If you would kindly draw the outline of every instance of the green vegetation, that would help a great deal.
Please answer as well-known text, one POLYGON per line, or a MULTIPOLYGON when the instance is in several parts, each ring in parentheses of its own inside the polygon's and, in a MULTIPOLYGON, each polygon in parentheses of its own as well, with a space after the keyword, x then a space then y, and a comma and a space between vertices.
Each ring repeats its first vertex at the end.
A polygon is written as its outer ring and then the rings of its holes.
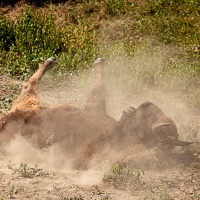
POLYGON ((162 186, 150 185, 148 189, 147 194, 142 198, 140 199, 143 200, 168 200, 172 199, 169 192, 166 187, 167 186, 160 185, 162 186))
POLYGON ((76 196, 72 197, 65 197, 61 200, 85 200, 80 196, 78 197, 76 196))
POLYGON ((60 51, 61 47, 61 35, 60 31, 55 28, 53 15, 49 15, 45 16, 44 21, 42 15, 37 11, 33 10, 32 13, 28 6, 23 16, 19 17, 15 22, 10 22, 8 26, 7 19, 3 16, 1 16, 1 24, 2 34, 1 41, 2 59, 2 65, 6 65, 6 69, 2 67, 1 73, 5 73, 9 75, 13 75, 20 76, 24 78, 32 71, 38 68, 38 62, 42 61, 43 59, 55 54, 60 51))
POLYGON ((141 169, 133 169, 127 166, 125 166, 120 163, 119 163, 115 165, 114 165, 108 173, 104 175, 103 181, 106 182, 107 182, 113 185, 117 188, 125 189, 125 188, 130 190, 131 189, 138 189, 142 188, 143 184, 144 184, 141 178, 144 174, 144 171, 141 169))
POLYGON ((10 110, 12 102, 15 100, 20 93, 22 88, 22 86, 16 83, 9 83, 9 80, 1 79, 0 80, 1 81, 5 83, 1 86, 1 88, 0 93, 3 95, 0 95, 0 110, 4 110, 6 111, 10 110))
MULTIPOLYGON (((134 61, 127 64, 131 74, 137 73, 136 82, 142 85, 135 85, 138 89, 145 84, 152 87, 163 87, 167 83, 166 88, 174 90, 180 94, 186 94, 185 99, 191 107, 196 108, 200 105, 199 101, 200 89, 199 74, 200 76, 200 9, 198 1, 184 0, 144 0, 140 1, 122 0, 109 0, 105 1, 101 0, 86 0, 88 1, 77 0, 64 3, 52 4, 44 4, 43 7, 35 7, 25 4, 16 5, 16 9, 20 6, 24 9, 18 9, 17 17, 12 18, 5 14, 0 14, 0 74, 5 74, 22 79, 26 79, 38 68, 38 63, 43 61, 50 56, 55 56, 59 59, 59 64, 54 70, 58 76, 60 75, 64 76, 74 73, 80 74, 81 71, 90 67, 92 62, 98 57, 105 57, 110 64, 122 61, 134 61), (135 68, 132 65, 138 63, 135 68)), ((32 4, 34 1, 25 1, 32 4)))
POLYGON ((50 175, 46 172, 45 172, 36 165, 34 166, 36 167, 32 167, 28 166, 28 164, 22 162, 19 167, 20 168, 18 168, 14 170, 15 172, 16 173, 21 176, 25 178, 31 178, 41 176, 46 176, 50 175))

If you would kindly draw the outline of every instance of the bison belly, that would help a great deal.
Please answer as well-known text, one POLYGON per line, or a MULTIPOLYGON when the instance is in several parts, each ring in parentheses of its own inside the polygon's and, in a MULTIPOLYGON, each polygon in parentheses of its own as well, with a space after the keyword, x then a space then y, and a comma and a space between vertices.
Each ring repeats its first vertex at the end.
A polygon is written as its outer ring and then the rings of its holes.
POLYGON ((26 138, 37 147, 41 149, 49 146, 54 144, 58 144, 64 152, 75 155, 78 154, 88 156, 90 156, 94 153, 101 150, 104 146, 108 145, 109 141, 112 136, 113 132, 113 128, 117 123, 112 119, 107 116, 102 116, 99 118, 94 118, 94 116, 89 115, 80 109, 75 107, 69 106, 62 106, 62 107, 47 109, 39 111, 35 116, 31 118, 28 122, 21 124, 20 131, 20 135, 26 138))

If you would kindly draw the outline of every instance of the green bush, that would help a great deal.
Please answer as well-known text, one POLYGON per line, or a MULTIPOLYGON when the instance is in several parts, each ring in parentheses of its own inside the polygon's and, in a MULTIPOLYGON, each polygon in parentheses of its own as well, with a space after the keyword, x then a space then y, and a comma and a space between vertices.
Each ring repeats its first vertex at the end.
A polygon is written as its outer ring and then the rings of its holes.
POLYGON ((13 23, 9 21, 2 15, 0 15, 0 51, 9 51, 12 44, 16 43, 15 42, 14 32, 13 23))
POLYGON ((199 32, 200 28, 199 1, 183 0, 155 0, 157 1, 151 0, 146 0, 146 4, 143 21, 142 22, 142 26, 145 30, 145 32, 155 35, 163 42, 168 43, 187 45, 198 43, 200 36, 199 32))
MULTIPOLYGON (((109 57, 106 53, 108 48, 114 49, 112 54, 116 53, 115 48, 118 49, 118 44, 127 58, 135 56, 137 53, 138 46, 146 45, 146 37, 168 45, 172 45, 180 48, 179 51, 175 52, 177 57, 183 57, 189 61, 191 66, 195 71, 195 73, 199 73, 199 58, 200 48, 198 44, 200 37, 199 29, 200 25, 199 14, 199 7, 197 1, 183 0, 185 1, 177 0, 149 0, 137 1, 109 0, 105 1, 101 0, 96 1, 90 0, 85 1, 79 0, 58 5, 50 4, 46 10, 31 7, 27 7, 25 13, 19 16, 15 22, 12 22, 1 15, 0 28, 0 73, 5 73, 11 76, 16 76, 22 78, 26 78, 31 73, 36 70, 38 66, 38 62, 43 62, 47 57, 54 56, 59 57, 59 64, 55 70, 60 74, 66 74, 89 67, 96 57, 103 56, 109 57)), ((153 46, 158 45, 154 42, 153 46)))
MULTIPOLYGON (((2 72, 7 74, 11 76, 18 76, 22 78, 26 78, 31 72, 35 71, 38 67, 38 63, 49 57, 56 55, 64 49, 62 42, 62 31, 55 27, 54 18, 54 14, 48 14, 44 16, 38 11, 31 11, 28 6, 23 16, 19 17, 16 21, 9 29, 12 30, 10 38, 6 37, 6 31, 4 31, 3 39, 2 40, 7 42, 2 43, 1 49, 5 51, 9 47, 9 53, 2 52, 2 56, 4 59, 4 63, 2 58, 1 62, 2 72)), ((8 21, 4 20, 1 24, 1 29, 6 30, 6 26, 8 26, 8 21)))
POLYGON ((72 71, 86 67, 88 62, 95 59, 98 51, 98 47, 95 42, 95 30, 91 28, 89 22, 86 20, 77 24, 66 23, 65 27, 60 27, 55 25, 55 16, 53 12, 45 15, 38 11, 27 6, 25 13, 16 19, 15 23, 11 23, 8 19, 2 17, 0 28, 3 30, 1 34, 2 34, 1 44, 0 73, 4 74, 5 73, 10 76, 16 76, 22 79, 26 79, 26 77, 38 68, 38 63, 42 62, 49 57, 56 56, 60 59, 60 65, 55 70, 65 74, 71 73, 72 71), (11 37, 7 37, 8 33, 10 33, 11 37))
POLYGON ((92 63, 96 58, 99 52, 99 47, 95 39, 95 31, 94 29, 90 29, 89 21, 85 21, 75 26, 72 24, 68 24, 66 28, 63 32, 65 36, 63 42, 63 44, 66 49, 60 54, 59 55, 60 65, 55 69, 61 73, 65 73, 68 74, 72 72, 84 69, 91 65, 91 61, 92 63))

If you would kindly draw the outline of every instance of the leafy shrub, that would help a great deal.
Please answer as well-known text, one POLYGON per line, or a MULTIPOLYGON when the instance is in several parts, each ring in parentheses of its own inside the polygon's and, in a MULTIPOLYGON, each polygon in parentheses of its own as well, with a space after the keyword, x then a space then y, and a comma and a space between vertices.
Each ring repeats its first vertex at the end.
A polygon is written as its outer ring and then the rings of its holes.
POLYGON ((150 0, 146 0, 146 6, 144 9, 144 17, 141 25, 146 30, 144 31, 154 35, 156 34, 159 39, 166 43, 183 44, 183 45, 194 44, 198 42, 200 38, 199 29, 200 22, 199 9, 199 5, 198 1, 183 0, 156 0, 158 1, 150 0))
POLYGON ((80 22, 80 24, 75 26, 71 24, 68 24, 68 26, 63 32, 65 36, 65 38, 63 42, 63 44, 66 48, 66 50, 60 54, 59 55, 60 65, 55 70, 61 72, 59 73, 64 73, 68 74, 74 71, 82 70, 86 68, 88 67, 86 66, 91 66, 91 62, 93 62, 96 58, 99 51, 99 47, 95 41, 95 34, 94 30, 90 30, 89 22, 85 21, 86 22, 80 22))
POLYGON ((110 171, 106 174, 104 176, 103 181, 106 182, 113 184, 116 188, 121 188, 126 187, 130 189, 131 188, 140 188, 142 187, 144 183, 141 181, 141 177, 144 175, 144 171, 141 169, 131 169, 131 168, 127 166, 123 166, 121 163, 117 163, 119 164, 114 165, 110 171))
POLYGON ((22 16, 18 17, 15 23, 12 23, 12 38, 7 37, 7 33, 6 30, 9 24, 9 20, 4 19, 1 24, 0 28, 4 29, 2 38, 6 37, 8 41, 3 45, 1 47, 0 69, 2 74, 6 73, 10 76, 16 76, 20 78, 25 79, 38 68, 38 63, 42 62, 49 57, 57 55, 60 57, 60 65, 55 70, 65 74, 71 73, 72 71, 86 67, 88 62, 95 59, 98 51, 98 47, 95 43, 95 32, 93 28, 91 28, 89 22, 86 20, 77 24, 66 23, 65 28, 57 26, 55 26, 55 15, 52 13, 44 15, 37 10, 34 10, 27 6, 25 12, 22 16), (6 48, 4 46, 9 46, 9 53, 5 52, 6 48))
POLYGON ((0 15, 0 51, 9 51, 9 50, 11 46, 15 41, 13 25, 13 23, 9 21, 4 17, 6 16, 0 15))
MULTIPOLYGON (((24 78, 30 74, 30 73, 38 68, 38 63, 53 55, 55 55, 60 52, 63 48, 62 41, 62 33, 59 29, 55 27, 54 18, 54 14, 48 14, 44 16, 38 11, 31 11, 29 7, 27 7, 25 12, 23 16, 19 17, 10 29, 12 30, 12 38, 10 35, 10 41, 7 37, 7 43, 0 49, 6 50, 5 46, 6 48, 10 44, 12 44, 10 48, 9 54, 3 52, 2 55, 5 61, 2 65, 3 72, 11 76, 16 75, 24 78), (6 67, 3 68, 3 65, 6 65, 6 67)), ((1 23, 1 28, 7 29, 3 27, 8 25, 4 19, 5 23, 1 23)), ((6 37, 6 32, 4 31, 3 39, 6 37)))
POLYGON ((36 165, 34 166, 36 167, 30 167, 25 163, 21 163, 18 169, 15 169, 15 173, 16 173, 25 178, 29 178, 41 176, 45 176, 50 175, 46 172, 45 172, 36 165))
POLYGON ((77 196, 79 197, 75 196, 73 197, 65 197, 61 199, 64 200, 84 200, 81 196, 77 196))

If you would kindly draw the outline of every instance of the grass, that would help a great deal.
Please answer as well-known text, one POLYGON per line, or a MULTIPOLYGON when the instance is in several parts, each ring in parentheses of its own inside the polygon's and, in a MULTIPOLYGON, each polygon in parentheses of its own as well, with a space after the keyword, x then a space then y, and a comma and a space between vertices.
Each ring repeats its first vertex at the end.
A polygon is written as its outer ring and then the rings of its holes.
POLYGON ((21 91, 22 87, 20 84, 14 83, 9 83, 9 80, 3 80, 4 83, 1 88, 0 91, 3 95, 0 96, 0 110, 2 110, 9 111, 11 107, 12 102, 17 98, 21 91))
POLYGON ((81 196, 77 196, 79 197, 75 196, 73 197, 65 197, 61 200, 84 200, 81 196))
POLYGON ((96 1, 88 0, 84 2, 80 1, 54 4, 46 2, 43 7, 31 6, 27 4, 21 3, 16 4, 14 10, 0 16, 0 73, 27 80, 30 76, 38 67, 38 63, 43 62, 47 57, 56 56, 59 61, 59 65, 51 72, 57 76, 67 77, 72 74, 81 74, 83 70, 90 69, 94 60, 98 57, 105 57, 111 65, 117 65, 119 71, 124 70, 124 60, 126 71, 130 70, 130 79, 127 79, 128 90, 134 86, 136 90, 141 91, 145 83, 150 88, 158 87, 168 89, 180 94, 191 108, 195 109, 199 107, 199 98, 200 92, 199 88, 199 58, 200 48, 198 44, 200 37, 199 29, 200 25, 198 4, 194 1, 186 0, 182 1, 171 0, 163 1, 146 0, 138 1, 110 0, 106 1, 100 0, 96 1), (129 80, 133 80, 132 84, 129 80))
POLYGON ((103 181, 113 185, 118 189, 128 191, 132 193, 138 193, 142 192, 143 195, 139 195, 143 197, 139 198, 142 200, 157 200, 157 199, 161 200, 165 200, 172 199, 170 195, 169 190, 171 186, 167 184, 167 180, 165 180, 165 177, 161 178, 158 182, 154 182, 154 180, 149 181, 147 177, 145 178, 144 179, 145 174, 143 170, 141 169, 137 169, 131 168, 120 163, 114 165, 110 171, 106 174, 105 175, 103 181), (145 195, 143 192, 141 191, 145 191, 145 195))
MULTIPOLYGON (((27 178, 27 173, 21 173, 21 169, 19 174, 13 173, 11 174, 5 171, 10 178, 12 174, 11 179, 2 181, 3 194, 2 199, 11 198, 23 198, 25 194, 29 194, 25 198, 34 199, 42 199, 53 196, 65 200, 81 200, 90 198, 95 199, 106 200, 114 198, 119 194, 123 194, 128 196, 127 193, 132 194, 132 198, 137 197, 141 200, 164 200, 178 198, 195 199, 199 199, 198 185, 199 181, 198 172, 198 168, 194 171, 188 172, 189 168, 181 167, 167 171, 162 169, 159 174, 155 171, 148 170, 144 172, 143 170, 129 167, 120 163, 116 163, 104 177, 105 184, 95 185, 91 187, 87 188, 87 185, 83 187, 72 185, 70 180, 67 185, 66 183, 69 179, 65 177, 62 172, 58 177, 58 173, 54 178, 48 176, 48 179, 44 180, 46 176, 41 176, 39 177, 34 173, 31 180, 27 178), (72 189, 77 194, 67 192, 72 189), (119 190, 117 191, 113 188, 113 184, 119 190), (58 188, 53 190, 54 185, 58 188), (52 187, 47 187, 47 183, 52 187), (62 183, 58 181, 63 180, 62 183)), ((32 167, 22 162, 17 169, 15 164, 10 161, 8 164, 8 168, 13 171, 20 168, 26 168, 26 171, 31 171, 32 167)), ((33 167, 35 171, 38 167, 33 167)))
POLYGON ((118 164, 114 165, 108 173, 104 175, 103 181, 106 182, 107 182, 115 186, 116 188, 121 189, 128 189, 130 190, 142 188, 143 184, 144 184, 142 180, 141 180, 144 175, 144 171, 141 169, 131 169, 130 167, 122 165, 121 163, 116 163, 118 164))
POLYGON ((28 166, 28 164, 22 162, 18 168, 14 169, 14 172, 22 177, 27 178, 31 178, 41 176, 41 177, 45 177, 49 175, 49 173, 45 172, 36 165, 34 166, 36 167, 32 167, 28 166))
POLYGON ((150 186, 146 195, 143 195, 145 196, 140 199, 142 200, 168 200, 172 199, 168 190, 163 186, 159 186, 154 185, 150 186))

